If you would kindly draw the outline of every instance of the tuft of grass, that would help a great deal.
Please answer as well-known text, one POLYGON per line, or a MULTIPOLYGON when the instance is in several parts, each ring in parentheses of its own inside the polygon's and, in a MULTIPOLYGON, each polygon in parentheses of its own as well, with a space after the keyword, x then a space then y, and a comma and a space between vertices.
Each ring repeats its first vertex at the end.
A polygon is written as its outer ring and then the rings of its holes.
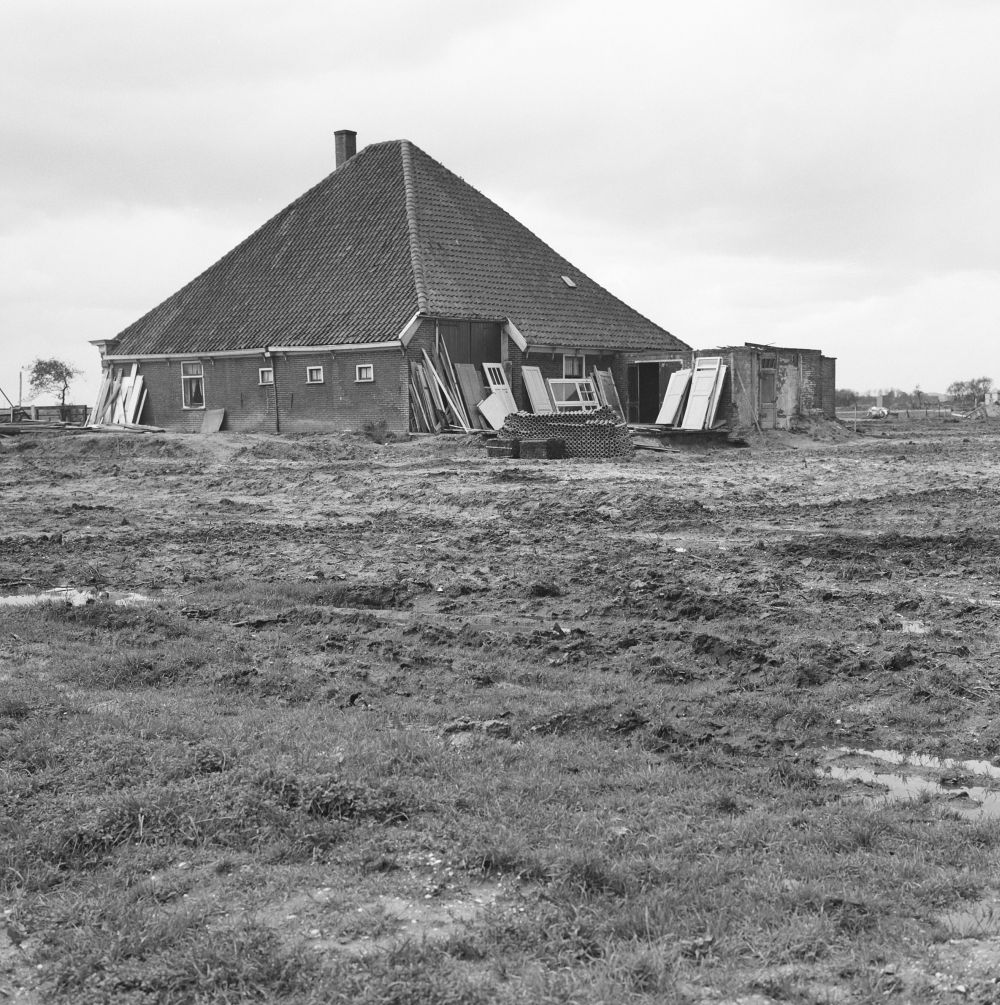
POLYGON ((86 1005, 115 1001, 147 1001, 175 1005, 187 1002, 274 1001, 308 991, 324 974, 318 960, 304 949, 284 945, 274 932, 253 924, 221 929, 210 925, 206 914, 196 911, 165 912, 148 903, 134 904, 119 896, 92 912, 84 909, 67 924, 54 929, 38 956, 44 967, 44 980, 54 997, 86 1005))
MULTIPOLYGON (((24 700, 16 697, 8 696, 0 696, 0 720, 7 719, 17 722, 27 719, 32 714, 32 707, 24 700)), ((0 721, 0 728, 3 728, 3 723, 0 721)))
POLYGON ((366 422, 362 427, 362 432, 365 438, 377 444, 384 444, 391 441, 393 437, 385 420, 381 419, 379 420, 366 422))

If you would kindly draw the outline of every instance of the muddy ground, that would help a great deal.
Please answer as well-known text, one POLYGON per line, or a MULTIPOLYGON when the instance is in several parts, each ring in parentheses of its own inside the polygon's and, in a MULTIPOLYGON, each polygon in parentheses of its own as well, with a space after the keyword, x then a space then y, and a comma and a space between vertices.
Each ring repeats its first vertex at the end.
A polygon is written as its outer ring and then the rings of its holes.
MULTIPOLYGON (((66 587, 92 591, 92 603, 0 608, 0 765, 10 837, 1 857, 15 938, 0 955, 0 992, 81 1000, 228 1000, 216 985, 167 986, 135 975, 153 951, 70 946, 66 904, 101 876, 200 876, 204 927, 252 923, 341 987, 407 940, 439 955, 410 962, 404 981, 426 1001, 993 1001, 1000 930, 991 920, 998 831, 988 812, 959 814, 1000 783, 955 763, 1000 760, 1000 521, 1000 430, 984 424, 923 422, 855 433, 831 423, 734 448, 643 452, 624 462, 489 460, 475 439, 434 437, 381 445, 356 436, 304 437, 74 434, 0 439, 0 598, 66 587), (106 835, 78 862, 81 820, 183 782, 174 760, 213 780, 243 770, 258 792, 266 765, 293 765, 299 781, 281 783, 282 811, 355 829, 275 863, 264 838, 173 822, 106 835), (947 760, 907 770, 937 784, 909 804, 885 803, 878 781, 829 771, 869 757, 841 750, 918 752, 947 760), (302 782, 305 754, 286 736, 326 730, 311 767, 355 780, 335 812, 302 782), (140 742, 119 768, 74 775, 80 762, 110 756, 86 734, 141 738, 152 720, 148 758, 140 742), (45 852, 31 851, 56 820, 78 836, 45 852), (66 733, 63 759, 41 750, 56 721, 66 733), (821 843, 847 819, 854 830, 844 847, 821 843), (909 864, 898 876, 867 854, 909 864), (677 899, 668 917, 649 907, 677 899), (115 608, 127 593, 148 598, 115 608), (165 719, 181 730, 164 740, 165 719)), ((257 975, 263 998, 308 1000, 307 990, 257 975)))

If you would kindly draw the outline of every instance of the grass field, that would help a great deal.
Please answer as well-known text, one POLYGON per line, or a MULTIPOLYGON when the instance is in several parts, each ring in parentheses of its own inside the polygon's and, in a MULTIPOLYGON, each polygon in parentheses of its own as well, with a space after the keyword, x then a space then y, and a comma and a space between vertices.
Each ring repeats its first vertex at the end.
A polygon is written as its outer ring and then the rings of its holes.
POLYGON ((894 769, 924 789, 889 799, 870 750, 1000 762, 1000 528, 997 517, 1000 434, 990 424, 890 422, 860 437, 833 426, 726 450, 638 454, 634 462, 490 462, 473 441, 445 437, 379 445, 360 437, 89 435, 0 439, 0 598, 67 586, 93 592, 89 604, 0 605, 0 1000, 27 1002, 703 1003, 990 1002, 1000 999, 1000 826, 987 797, 1000 783, 975 766, 940 762, 894 769))

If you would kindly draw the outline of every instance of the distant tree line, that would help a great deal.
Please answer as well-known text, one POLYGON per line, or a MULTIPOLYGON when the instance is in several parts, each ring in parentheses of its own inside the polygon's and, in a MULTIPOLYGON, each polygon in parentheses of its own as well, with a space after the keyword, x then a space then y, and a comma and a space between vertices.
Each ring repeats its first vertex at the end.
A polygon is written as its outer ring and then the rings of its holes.
POLYGON ((973 406, 983 400, 993 386, 993 379, 985 376, 964 381, 956 381, 948 386, 947 391, 955 400, 973 406))
MULTIPOLYGON (((947 399, 935 394, 929 395, 918 386, 909 392, 896 388, 881 391, 883 406, 891 410, 925 408, 946 401, 959 406, 971 408, 984 399, 986 395, 993 387, 993 379, 988 377, 981 377, 968 380, 952 382, 946 389, 947 399)), ((838 388, 835 393, 835 403, 837 408, 866 407, 876 403, 879 392, 869 390, 860 392, 847 388, 838 388)))

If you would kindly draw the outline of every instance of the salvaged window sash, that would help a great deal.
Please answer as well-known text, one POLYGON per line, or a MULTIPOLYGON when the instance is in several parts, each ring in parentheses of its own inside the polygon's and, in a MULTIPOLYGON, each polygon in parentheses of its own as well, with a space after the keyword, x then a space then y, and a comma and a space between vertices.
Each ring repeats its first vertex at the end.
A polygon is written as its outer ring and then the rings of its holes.
POLYGON ((548 383, 551 399, 557 412, 579 412, 594 411, 600 407, 600 402, 592 379, 583 379, 549 379, 548 383))

